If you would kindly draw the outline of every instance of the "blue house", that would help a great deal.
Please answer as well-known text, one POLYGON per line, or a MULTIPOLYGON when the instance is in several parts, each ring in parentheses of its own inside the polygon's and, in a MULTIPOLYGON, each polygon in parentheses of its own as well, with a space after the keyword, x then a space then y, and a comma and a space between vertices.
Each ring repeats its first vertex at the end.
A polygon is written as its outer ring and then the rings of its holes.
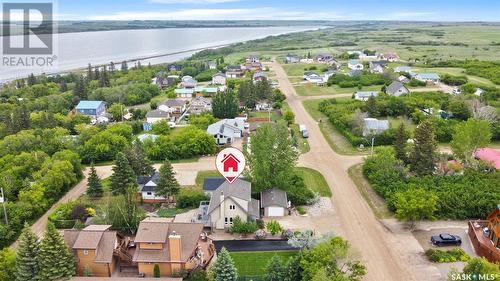
POLYGON ((76 107, 77 112, 95 118, 104 115, 106 109, 105 106, 105 102, 103 101, 80 101, 78 105, 76 107))

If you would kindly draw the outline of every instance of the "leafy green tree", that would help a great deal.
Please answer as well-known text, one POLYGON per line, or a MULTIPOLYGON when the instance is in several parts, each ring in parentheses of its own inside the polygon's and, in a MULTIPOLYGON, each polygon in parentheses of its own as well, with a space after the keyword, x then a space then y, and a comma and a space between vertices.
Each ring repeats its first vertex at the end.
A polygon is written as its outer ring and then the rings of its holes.
POLYGON ((74 275, 76 270, 75 265, 75 260, 66 243, 53 224, 49 222, 43 238, 41 239, 39 254, 39 272, 38 276, 39 280, 44 280, 51 281, 55 280, 66 279, 74 275))
POLYGON ((373 96, 370 96, 367 101, 365 107, 365 111, 368 112, 369 116, 369 117, 374 118, 379 116, 379 112, 378 107, 376 100, 377 99, 373 96))
POLYGON ((159 278, 161 276, 160 272, 160 268, 158 264, 155 264, 154 266, 154 270, 153 275, 155 278, 159 278))
POLYGON ((434 192, 430 191, 420 188, 411 188, 403 192, 398 192, 394 193, 395 199, 396 217, 401 220, 409 222, 412 229, 414 225, 414 222, 418 220, 429 219, 434 219, 434 213, 437 209, 437 205, 438 197, 434 192))
POLYGON ((91 164, 89 176, 87 181, 88 185, 87 194, 91 197, 95 198, 96 197, 101 197, 103 194, 103 189, 101 181, 97 174, 93 161, 91 164))
POLYGON ((471 115, 469 108, 466 103, 462 100, 458 99, 455 99, 450 102, 448 110, 451 112, 453 118, 463 120, 467 120, 471 115))
POLYGON ((483 257, 479 257, 475 258, 472 258, 472 259, 468 261, 463 270, 463 273, 467 274, 476 275, 476 276, 482 274, 496 276, 497 279, 500 275, 500 266, 499 264, 495 264, 490 262, 483 257))
POLYGON ((115 121, 121 121, 125 113, 125 107, 123 104, 119 103, 113 103, 107 110, 107 112, 110 113, 115 121))
POLYGON ((192 281, 207 281, 209 280, 207 274, 205 270, 199 268, 192 270, 190 278, 187 280, 192 281))
POLYGON ((17 251, 16 260, 16 281, 37 281, 38 271, 39 273, 38 257, 40 244, 36 235, 32 231, 28 223, 26 223, 19 238, 19 246, 17 251))
POLYGON ((266 228, 272 235, 275 235, 281 232, 283 229, 281 225, 278 221, 274 220, 272 220, 267 223, 266 228))
MULTIPOLYGON (((11 248, 7 247, 2 250, 0 250, 0 281, 11 281, 16 274, 16 253, 11 248)), ((37 280, 35 279, 20 279, 22 280, 37 280)))
POLYGON ((289 259, 285 265, 285 271, 283 280, 286 281, 298 281, 302 280, 302 269, 300 265, 300 261, 302 256, 300 252, 298 254, 290 258, 289 259))
POLYGON ((276 186, 285 189, 290 183, 293 177, 295 164, 298 156, 296 151, 293 147, 286 124, 280 122, 276 124, 265 123, 260 127, 252 138, 251 152, 248 156, 250 170, 247 174, 256 187, 254 191, 260 191, 271 188, 276 186))
POLYGON ((91 64, 89 63, 87 68, 87 72, 86 79, 88 84, 90 81, 94 80, 94 74, 92 70, 93 69, 91 64))
POLYGON ((143 176, 152 175, 155 171, 150 160, 149 159, 144 149, 143 145, 141 141, 135 140, 133 144, 127 151, 126 155, 130 165, 134 172, 136 176, 143 176))
POLYGON ((84 76, 80 76, 76 79, 75 84, 73 91, 73 95, 76 99, 77 102, 81 100, 86 100, 87 98, 87 92, 84 78, 82 77, 84 76))
POLYGON ((455 129, 455 133, 453 135, 453 139, 451 142, 451 147, 453 152, 456 157, 464 161, 469 166, 474 159, 474 154, 477 149, 488 146, 490 142, 492 136, 491 132, 491 128, 489 122, 485 120, 477 120, 472 118, 464 122, 460 123, 456 125, 455 129))
POLYGON ((282 262, 281 258, 277 255, 274 255, 268 263, 267 265, 266 272, 264 279, 266 281, 282 281, 285 277, 285 273, 286 269, 282 262))
POLYGON ((37 82, 37 80, 33 73, 31 73, 28 77, 27 82, 28 86, 32 86, 36 84, 37 82))
POLYGON ((238 115, 239 107, 239 101, 236 95, 231 90, 226 92, 220 92, 214 95, 212 103, 212 109, 214 117, 221 119, 226 118, 233 118, 238 115))
POLYGON ((285 110, 284 114, 283 115, 283 119, 287 122, 288 126, 289 126, 295 122, 295 114, 290 110, 285 110))
POLYGON ((234 281, 238 280, 238 274, 237 269, 234 264, 233 260, 228 252, 224 246, 218 254, 217 259, 215 263, 211 269, 214 277, 214 281, 234 281))
POLYGON ((401 123, 397 130, 396 130, 394 143, 395 157, 400 160, 404 163, 407 163, 408 159, 407 155, 407 151, 406 147, 408 138, 408 134, 405 128, 404 122, 401 122, 401 123))
POLYGON ((175 173, 172 166, 170 162, 166 159, 162 165, 159 170, 159 179, 157 183, 156 190, 155 194, 162 196, 168 199, 169 198, 178 194, 180 189, 180 185, 175 177, 175 173))
POLYGON ((420 123, 415 130, 414 147, 411 153, 409 163, 410 161, 410 169, 418 175, 431 175, 434 171, 436 159, 436 151, 437 145, 435 139, 434 129, 432 124, 427 121, 420 123))
POLYGON ((170 131, 170 126, 167 120, 162 120, 155 122, 152 126, 152 131, 154 134, 161 135, 167 135, 170 131))
POLYGON ((115 164, 112 169, 113 173, 110 179, 110 188, 113 194, 116 195, 121 194, 125 194, 125 191, 129 188, 137 188, 137 183, 135 175, 124 153, 120 152, 116 154, 115 164))

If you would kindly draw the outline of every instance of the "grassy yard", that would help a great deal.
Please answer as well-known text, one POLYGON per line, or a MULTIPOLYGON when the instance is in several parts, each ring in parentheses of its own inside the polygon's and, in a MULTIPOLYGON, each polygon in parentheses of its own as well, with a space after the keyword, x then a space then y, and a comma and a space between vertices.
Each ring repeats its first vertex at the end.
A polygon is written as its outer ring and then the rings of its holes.
POLYGON ((261 251, 257 252, 231 252, 230 254, 234 261, 236 267, 238 271, 239 276, 263 276, 265 273, 267 265, 270 260, 274 255, 278 255, 283 261, 287 261, 291 257, 296 255, 298 251, 261 251))
POLYGON ((162 208, 158 210, 157 213, 159 217, 168 218, 173 217, 178 214, 183 213, 184 213, 190 210, 191 209, 175 208, 162 208))
POLYGON ((312 190, 319 193, 323 197, 331 197, 332 194, 331 190, 322 174, 316 170, 304 167, 297 167, 296 169, 297 173, 303 177, 306 185, 308 187, 312 190))
POLYGON ((269 116, 271 117, 271 121, 276 121, 282 118, 282 117, 279 111, 277 110, 272 110, 270 113, 266 111, 257 111, 259 112, 253 111, 249 112, 249 119, 252 118, 269 118, 269 116))
POLYGON ((316 70, 311 70, 321 74, 323 68, 327 67, 327 65, 326 64, 316 63, 309 64, 301 63, 297 63, 295 64, 283 64, 283 67, 288 76, 298 76, 302 77, 305 71, 309 70, 312 67, 316 67, 316 70))
POLYGON ((221 177, 221 174, 216 170, 208 170, 204 171, 199 171, 197 175, 195 180, 197 186, 202 187, 204 179, 204 178, 209 177, 221 177))
POLYGON ((337 85, 327 86, 318 86, 310 84, 302 84, 294 86, 298 95, 305 96, 329 95, 344 94, 353 94, 358 91, 380 91, 382 86, 378 85, 372 86, 366 86, 361 89, 354 87, 342 88, 337 85))

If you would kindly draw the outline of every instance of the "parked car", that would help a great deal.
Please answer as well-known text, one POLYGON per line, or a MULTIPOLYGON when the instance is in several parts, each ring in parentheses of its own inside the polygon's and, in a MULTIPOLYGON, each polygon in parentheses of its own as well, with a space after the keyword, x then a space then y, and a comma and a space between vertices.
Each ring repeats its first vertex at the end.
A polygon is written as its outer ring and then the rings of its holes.
POLYGON ((433 244, 437 246, 460 245, 461 245, 462 241, 461 242, 461 237, 457 235, 447 234, 441 234, 433 236, 431 238, 432 245, 433 244))
POLYGON ((303 138, 308 138, 309 136, 309 134, 307 130, 305 125, 301 124, 300 126, 299 124, 299 130, 303 138))

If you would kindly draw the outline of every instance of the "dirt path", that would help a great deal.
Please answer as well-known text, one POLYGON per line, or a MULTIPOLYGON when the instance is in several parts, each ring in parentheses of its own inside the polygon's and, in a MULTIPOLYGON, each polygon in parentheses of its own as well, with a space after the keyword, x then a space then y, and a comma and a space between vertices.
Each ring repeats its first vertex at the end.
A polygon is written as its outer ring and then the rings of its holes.
MULTIPOLYGON (((177 163, 172 165, 176 173, 176 177, 181 185, 195 185, 195 181, 198 171, 211 170, 215 169, 215 157, 202 157, 197 162, 185 163, 177 163)), ((87 186, 87 176, 90 171, 91 170, 87 167, 84 172, 85 178, 76 185, 70 190, 41 217, 31 226, 32 230, 39 236, 42 236, 47 224, 48 216, 59 206, 70 201, 75 200, 85 193, 87 186)), ((112 175, 112 165, 106 166, 96 166, 96 170, 98 175, 101 179, 106 178, 112 175)), ((17 245, 16 241, 12 246, 14 249, 17 245)), ((159 168, 160 164, 155 164, 154 167, 159 168)))
POLYGON ((309 115, 302 104, 303 98, 298 97, 283 68, 275 62, 268 65, 276 72, 279 84, 283 92, 287 97, 287 101, 296 116, 297 123, 305 124, 311 134, 308 140, 311 148, 310 152, 301 155, 299 159, 299 165, 309 167, 317 170, 323 174, 333 192, 332 200, 335 215, 331 219, 338 220, 339 229, 333 229, 348 240, 360 252, 361 258, 367 266, 368 272, 365 280, 383 281, 388 280, 415 280, 420 278, 409 267, 409 262, 404 253, 399 250, 394 249, 395 236, 381 225, 357 189, 347 172, 349 167, 362 162, 364 156, 351 156, 339 155, 332 150, 322 134, 316 122, 309 115))

